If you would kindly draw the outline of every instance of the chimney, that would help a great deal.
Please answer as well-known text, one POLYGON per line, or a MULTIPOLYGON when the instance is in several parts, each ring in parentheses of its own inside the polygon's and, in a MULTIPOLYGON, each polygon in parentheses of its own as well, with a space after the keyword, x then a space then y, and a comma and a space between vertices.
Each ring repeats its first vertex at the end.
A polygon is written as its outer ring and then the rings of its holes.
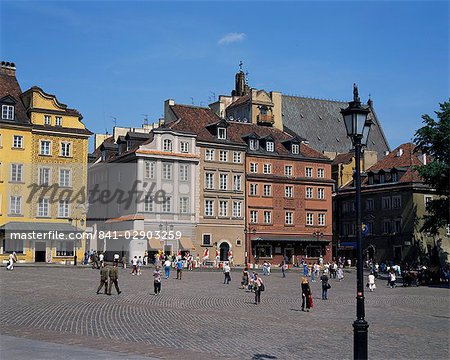
POLYGON ((404 153, 402 148, 400 148, 397 152, 396 156, 399 157, 401 157, 403 154, 404 153))
POLYGON ((1 61, 0 70, 0 74, 8 75, 11 76, 15 77, 16 73, 16 68, 15 63, 9 62, 1 61))

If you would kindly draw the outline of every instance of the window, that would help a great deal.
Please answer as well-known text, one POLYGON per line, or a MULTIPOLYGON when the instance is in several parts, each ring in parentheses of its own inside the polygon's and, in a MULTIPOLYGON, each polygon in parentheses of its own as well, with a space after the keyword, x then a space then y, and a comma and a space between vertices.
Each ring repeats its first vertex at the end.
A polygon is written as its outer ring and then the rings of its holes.
POLYGON ((318 188, 317 191, 317 198, 320 199, 325 199, 325 189, 323 188, 318 188))
POLYGON ((256 163, 250 163, 250 172, 253 173, 257 173, 258 171, 258 164, 256 163))
POLYGON ((397 182, 398 180, 398 174, 397 172, 393 172, 391 175, 391 181, 393 182, 397 182))
POLYGON ((266 150, 269 152, 274 152, 274 142, 271 141, 267 141, 266 144, 266 150))
POLYGON ((306 248, 306 256, 312 258, 317 258, 321 256, 322 254, 322 248, 323 247, 319 246, 308 245, 306 248))
POLYGON ((2 119, 10 120, 14 120, 14 106, 10 105, 2 105, 2 119))
POLYGON ((288 225, 293 225, 293 212, 289 211, 286 211, 285 214, 285 224, 288 225))
POLYGON ((180 164, 179 170, 180 172, 180 181, 188 181, 188 175, 189 165, 187 164, 180 164))
POLYGON ((155 162, 151 161, 145 161, 145 165, 144 176, 146 178, 153 179, 154 177, 155 166, 155 162))
POLYGON ((23 164, 11 164, 11 182, 22 182, 23 174, 23 164))
POLYGON ((153 196, 149 195, 146 195, 144 199, 144 212, 152 212, 153 210, 153 196))
POLYGON ((214 187, 214 174, 212 173, 205 173, 205 188, 208 189, 213 189, 214 187))
POLYGON ((380 184, 385 183, 385 174, 379 174, 379 180, 380 184))
POLYGON ((185 214, 189 213, 189 198, 187 197, 180 197, 180 210, 179 208, 180 213, 185 214))
POLYGON ((23 253, 24 246, 24 241, 21 239, 13 239, 5 238, 4 241, 4 247, 3 249, 4 253, 12 253, 14 252, 19 253, 23 253))
POLYGON ((259 258, 271 258, 272 256, 272 246, 270 245, 258 245, 256 246, 255 247, 255 256, 257 256, 259 258))
POLYGON ((401 221, 400 219, 396 219, 394 223, 395 229, 395 233, 401 233, 401 221))
POLYGON ((163 179, 166 180, 171 180, 172 178, 172 164, 168 163, 163 163, 162 167, 163 169, 163 179))
POLYGON ((180 152, 183 153, 188 153, 189 151, 189 143, 187 142, 182 142, 184 141, 180 142, 180 152))
POLYGON ((319 213, 318 216, 318 225, 321 226, 325 226, 325 213, 319 213))
POLYGON ((214 204, 214 201, 212 200, 205 200, 205 204, 204 215, 207 216, 213 216, 214 214, 213 208, 214 204))
POLYGON ((234 175, 233 178, 233 190, 237 191, 241 191, 242 185, 242 180, 241 182, 242 176, 240 175, 234 175))
POLYGON ((310 199, 313 198, 313 188, 311 187, 307 187, 306 190, 306 198, 310 199))
POLYGON ((312 177, 312 168, 310 167, 306 167, 305 169, 305 173, 306 177, 312 177))
POLYGON ((58 217, 63 218, 68 218, 69 216, 69 204, 68 200, 60 200, 59 202, 58 217))
POLYGON ((272 223, 271 214, 272 214, 271 211, 264 211, 264 223, 266 224, 270 224, 272 223))
POLYGON ((226 201, 221 200, 220 202, 219 200, 219 216, 222 217, 227 217, 228 215, 228 202, 226 201))
POLYGON ((74 241, 57 241, 56 244, 56 256, 74 256, 74 241))
POLYGON ((373 233, 373 222, 368 222, 366 223, 367 229, 367 235, 372 235, 373 233))
POLYGON ((206 149, 205 152, 205 160, 208 161, 214 161, 214 150, 212 149, 206 149))
POLYGON ((285 189, 285 197, 288 198, 292 198, 293 196, 293 186, 286 186, 285 189))
POLYGON ((397 209, 401 208, 401 196, 393 196, 392 199, 392 208, 397 209))
POLYGON ((60 116, 56 116, 55 119, 55 125, 58 126, 62 126, 62 117, 60 116))
POLYGON ((242 153, 240 152, 234 152, 233 155, 233 162, 236 163, 241 163, 242 161, 242 153))
POLYGON ((172 197, 170 196, 165 196, 164 201, 162 203, 162 212, 168 213, 172 211, 171 208, 172 197))
POLYGON ((251 151, 252 150, 258 150, 259 146, 258 140, 256 139, 250 139, 249 146, 251 151))
POLYGON ((37 216, 40 217, 49 217, 49 200, 44 198, 45 199, 40 199, 38 202, 38 211, 37 216))
POLYGON ((13 138, 13 148, 23 148, 23 136, 18 135, 14 135, 13 138))
POLYGON ((51 145, 50 141, 45 141, 41 140, 40 143, 40 155, 47 155, 45 156, 51 155, 51 145))
POLYGON ((391 224, 390 220, 384 220, 383 223, 383 232, 384 234, 388 234, 391 233, 391 224))
POLYGON ((317 171, 317 177, 320 178, 324 178, 324 170, 323 168, 319 168, 317 171))
POLYGON ((373 211, 374 209, 374 200, 372 199, 367 199, 366 202, 366 210, 369 211, 373 211))
POLYGON ((250 223, 257 223, 258 221, 258 211, 254 210, 251 210, 250 213, 250 223))
POLYGON ((226 174, 220 174, 219 181, 219 189, 222 190, 227 190, 228 186, 228 175, 226 174))
POLYGON ((71 171, 68 169, 60 169, 59 184, 60 187, 70 187, 71 185, 71 178, 70 180, 71 171))
POLYGON ((51 116, 47 115, 44 115, 44 125, 51 125, 51 116))
POLYGON ((292 144, 291 150, 292 152, 292 154, 299 154, 299 144, 292 144))
POLYGON ((249 194, 253 196, 256 196, 257 195, 257 191, 258 185, 253 183, 251 183, 250 186, 249 194))
POLYGON ((16 214, 14 215, 21 214, 21 196, 10 196, 10 214, 16 214))
POLYGON ((293 172, 293 167, 290 165, 286 165, 285 168, 284 172, 285 176, 292 176, 293 172))
POLYGON ((170 152, 172 152, 172 140, 168 139, 164 139, 163 142, 163 151, 170 152))
POLYGON ((227 136, 226 132, 226 128, 222 128, 220 127, 216 130, 218 130, 217 135, 218 133, 218 139, 223 140, 225 140, 227 136))
POLYGON ((64 157, 70 157, 71 155, 71 143, 67 142, 61 142, 60 155, 64 157))
POLYGON ((236 218, 241 218, 242 216, 242 202, 238 201, 233 201, 233 217, 236 218))
POLYGON ((126 140, 126 151, 129 151, 131 149, 132 145, 132 144, 131 140, 126 140))
POLYGON ((42 167, 40 168, 39 169, 39 185, 44 186, 49 186, 50 180, 50 168, 42 167))
POLYGON ((223 162, 227 162, 228 160, 228 151, 222 150, 220 150, 219 153, 219 161, 223 162))
POLYGON ((314 225, 314 218, 313 213, 307 213, 306 216, 306 225, 314 225))
POLYGON ((212 245, 212 241, 211 234, 202 234, 202 245, 206 246, 210 246, 212 245))
POLYGON ((265 184, 263 188, 263 195, 266 196, 271 196, 271 185, 265 184))
POLYGON ((369 185, 373 185, 374 183, 374 176, 370 174, 368 176, 368 181, 369 185))
POLYGON ((390 209, 391 207, 391 198, 389 197, 383 197, 382 200, 382 208, 385 209, 390 209))
POLYGON ((271 164, 267 164, 266 162, 263 166, 263 173, 266 174, 271 174, 272 170, 270 169, 272 169, 271 164))

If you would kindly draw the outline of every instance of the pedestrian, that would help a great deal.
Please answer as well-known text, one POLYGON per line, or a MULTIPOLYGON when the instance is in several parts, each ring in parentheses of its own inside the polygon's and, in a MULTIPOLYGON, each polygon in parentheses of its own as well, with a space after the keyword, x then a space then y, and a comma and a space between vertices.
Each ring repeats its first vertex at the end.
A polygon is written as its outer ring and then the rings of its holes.
POLYGON ((225 262, 223 267, 224 279, 224 284, 229 284, 231 282, 231 278, 230 273, 231 269, 228 262, 225 262))
POLYGON ((170 275, 171 267, 171 262, 169 258, 167 258, 164 263, 165 277, 165 279, 169 279, 170 275))
POLYGON ((133 256, 135 257, 131 260, 132 267, 132 271, 131 274, 133 275, 137 275, 137 270, 138 260, 137 256, 133 256))
POLYGON ((183 265, 183 261, 181 257, 179 257, 176 263, 177 277, 175 278, 181 280, 182 278, 183 265))
POLYGON ((96 251, 94 251, 93 254, 93 263, 92 268, 94 269, 98 269, 99 267, 98 260, 98 256, 96 251))
POLYGON ((284 261, 281 267, 282 275, 283 278, 286 278, 286 271, 288 268, 288 266, 284 261))
POLYGON ((342 281, 344 277, 344 273, 343 270, 342 265, 340 265, 337 270, 337 277, 339 281, 342 281))
POLYGON ((109 269, 107 265, 106 264, 102 264, 101 266, 100 273, 100 284, 98 288, 96 293, 99 294, 103 286, 104 286, 104 293, 107 294, 108 287, 108 283, 109 269))
POLYGON ((141 256, 138 257, 137 266, 137 275, 139 276, 141 275, 141 271, 143 263, 143 260, 141 256))
POLYGON ((243 270, 241 283, 241 287, 244 289, 246 287, 248 287, 249 283, 249 274, 248 269, 246 266, 243 270))
POLYGON ((268 272, 268 262, 266 261, 264 261, 263 266, 263 276, 266 276, 268 272))
POLYGON ((119 254, 115 253, 114 256, 114 261, 113 262, 118 264, 120 258, 119 254))
POLYGON ((100 267, 102 267, 102 266, 104 262, 104 254, 102 253, 100 253, 99 256, 100 267))
POLYGON ((126 256, 124 255, 122 258, 122 263, 123 269, 126 269, 127 264, 126 260, 126 256))
POLYGON ((368 278, 368 282, 367 286, 368 286, 370 292, 373 292, 376 288, 375 281, 375 277, 373 272, 369 274, 368 278))
POLYGON ((303 275, 306 277, 308 274, 308 266, 305 261, 303 264, 303 275))
POLYGON ((267 264, 267 275, 270 276, 271 274, 271 263, 269 262, 267 262, 268 266, 267 264))
POLYGON ((328 300, 327 296, 327 292, 331 287, 331 285, 329 283, 329 279, 327 275, 327 274, 324 273, 320 278, 322 285, 322 300, 328 300))
POLYGON ((154 293, 156 296, 160 294, 161 290, 161 274, 160 267, 158 266, 156 266, 154 272, 153 271, 154 283, 154 293))
POLYGON ((305 307, 307 312, 308 312, 312 305, 312 294, 310 286, 306 277, 304 277, 303 276, 301 285, 302 295, 302 311, 305 311, 305 307))
POLYGON ((255 273, 255 278, 253 288, 254 286, 255 294, 255 303, 256 305, 260 304, 260 302, 261 292, 265 290, 265 288, 261 278, 255 273))
POLYGON ((395 288, 396 286, 396 278, 395 271, 393 270, 391 270, 388 275, 388 286, 391 288, 395 288))
POLYGON ((121 292, 118 285, 118 271, 117 264, 114 264, 113 268, 110 268, 109 271, 109 278, 108 295, 111 295, 112 285, 113 283, 115 286, 116 290, 119 295, 121 292))
POLYGON ((311 272, 311 280, 312 282, 316 282, 316 277, 315 264, 314 264, 312 269, 311 272))
POLYGON ((16 252, 13 252, 13 253, 9 255, 8 262, 6 268, 8 270, 14 270, 14 262, 17 261, 17 257, 16 252))

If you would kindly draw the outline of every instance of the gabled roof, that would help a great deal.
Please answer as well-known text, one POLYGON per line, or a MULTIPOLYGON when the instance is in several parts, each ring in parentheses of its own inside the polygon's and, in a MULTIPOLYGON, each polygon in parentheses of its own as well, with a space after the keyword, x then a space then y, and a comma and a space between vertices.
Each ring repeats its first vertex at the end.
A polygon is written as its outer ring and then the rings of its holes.
POLYGON ((8 96, 12 97, 16 102, 14 110, 15 116, 15 120, 5 120, 0 117, 0 121, 10 123, 31 124, 31 123, 26 113, 25 107, 21 100, 21 96, 22 92, 19 84, 15 76, 0 73, 0 99, 8 96))
MULTIPOLYGON (((311 147, 321 152, 325 151, 341 153, 347 153, 352 147, 351 140, 347 137, 345 128, 340 111, 348 106, 347 102, 334 101, 293 96, 282 95, 282 103, 283 125, 307 140, 311 147)), ((389 150, 389 146, 370 100, 369 104, 372 112, 369 115, 374 123, 371 130, 368 141, 368 150, 375 150, 378 154, 378 158, 384 157, 384 152, 389 150)))
POLYGON ((352 152, 348 152, 346 153, 339 154, 333 159, 332 164, 332 165, 345 164, 350 164, 352 161, 354 157, 354 153, 352 152))

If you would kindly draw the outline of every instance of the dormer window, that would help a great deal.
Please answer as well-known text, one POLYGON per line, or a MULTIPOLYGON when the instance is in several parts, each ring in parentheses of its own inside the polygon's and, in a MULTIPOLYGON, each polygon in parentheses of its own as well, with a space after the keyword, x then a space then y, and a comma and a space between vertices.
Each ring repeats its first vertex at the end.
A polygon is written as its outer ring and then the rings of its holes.
POLYGON ((219 127, 218 130, 217 135, 219 140, 226 140, 227 137, 226 128, 219 127))
POLYGON ((299 154, 299 148, 300 150, 299 144, 292 144, 291 147, 292 154, 299 154))
POLYGON ((269 152, 274 152, 274 142, 271 141, 267 141, 266 144, 266 150, 269 152))
POLYGON ((14 120, 14 106, 10 105, 2 105, 2 119, 9 120, 14 120))
POLYGON ((370 174, 368 177, 368 181, 369 185, 373 185, 374 183, 374 176, 370 174))
POLYGON ((256 139, 250 139, 249 146, 251 151, 252 150, 258 150, 259 146, 258 140, 256 139))
POLYGON ((131 149, 131 140, 127 140, 126 143, 126 149, 127 151, 131 149))
POLYGON ((398 182, 398 174, 397 172, 393 172, 391 175, 391 181, 394 182, 398 182))
POLYGON ((382 173, 380 174, 379 175, 379 183, 381 184, 385 183, 385 175, 386 174, 382 173))
POLYGON ((163 144, 163 151, 172 152, 172 141, 169 139, 164 139, 163 144))

